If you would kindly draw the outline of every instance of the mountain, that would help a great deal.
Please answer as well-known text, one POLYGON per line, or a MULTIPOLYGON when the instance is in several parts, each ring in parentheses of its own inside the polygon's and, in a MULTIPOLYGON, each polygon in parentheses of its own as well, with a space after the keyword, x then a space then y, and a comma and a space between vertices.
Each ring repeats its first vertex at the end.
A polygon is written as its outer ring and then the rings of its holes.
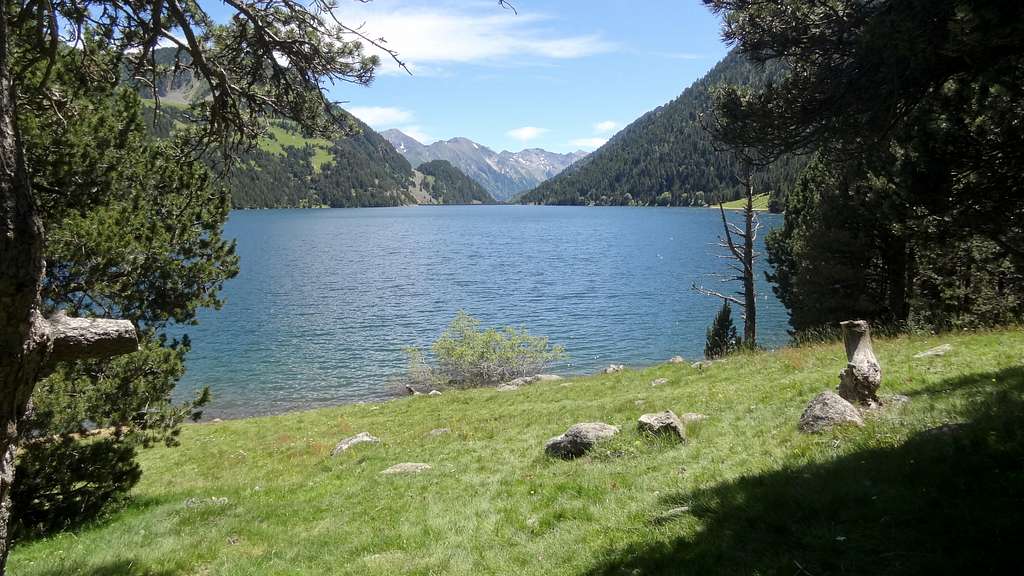
MULTIPOLYGON (((353 117, 359 133, 331 140, 308 137, 292 122, 284 120, 271 121, 269 130, 254 149, 240 155, 238 165, 227 175, 226 184, 232 192, 232 205, 237 208, 271 208, 321 206, 342 207, 394 206, 421 203, 450 203, 495 202, 486 192, 450 165, 431 167, 437 174, 421 174, 377 132, 353 117)), ((144 108, 151 121, 156 113, 156 122, 146 122, 155 137, 168 137, 175 128, 189 123, 186 113, 188 103, 203 98, 208 91, 205 83, 186 72, 168 73, 156 81, 156 90, 162 101, 159 113, 151 105, 144 108)), ((174 49, 158 49, 155 54, 158 63, 168 66, 173 63, 174 49)), ((144 101, 151 102, 152 89, 136 86, 144 101)))
POLYGON ((481 185, 464 174, 445 160, 434 160, 420 165, 415 171, 424 176, 420 186, 435 202, 442 204, 492 204, 496 201, 481 185))
POLYGON ((566 154, 560 154, 538 149, 529 149, 514 153, 505 151, 499 153, 465 138, 456 138, 425 145, 399 130, 391 129, 380 133, 415 167, 433 160, 445 160, 479 183, 496 199, 504 201, 523 191, 528 190, 560 173, 576 161, 587 155, 582 151, 566 154))
MULTIPOLYGON (((602 147, 564 172, 516 198, 518 202, 545 204, 653 205, 700 206, 739 198, 742 192, 736 177, 737 162, 727 153, 717 152, 712 137, 701 128, 699 116, 711 106, 711 90, 716 84, 729 83, 757 87, 782 76, 786 72, 779 65, 759 66, 733 52, 674 100, 642 116, 617 134, 602 147)), ((757 176, 757 193, 770 193, 774 207, 779 208, 784 204, 785 194, 806 162, 806 158, 785 157, 757 176)))

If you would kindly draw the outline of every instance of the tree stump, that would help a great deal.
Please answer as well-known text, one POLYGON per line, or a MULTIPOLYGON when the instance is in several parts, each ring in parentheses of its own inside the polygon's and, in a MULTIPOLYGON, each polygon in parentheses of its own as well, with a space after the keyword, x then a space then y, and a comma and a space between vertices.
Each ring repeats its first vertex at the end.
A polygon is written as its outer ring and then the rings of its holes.
POLYGON ((866 321, 843 321, 841 325, 848 362, 847 366, 840 374, 839 395, 851 403, 866 406, 873 406, 879 404, 877 393, 881 383, 881 369, 872 347, 869 325, 866 321))

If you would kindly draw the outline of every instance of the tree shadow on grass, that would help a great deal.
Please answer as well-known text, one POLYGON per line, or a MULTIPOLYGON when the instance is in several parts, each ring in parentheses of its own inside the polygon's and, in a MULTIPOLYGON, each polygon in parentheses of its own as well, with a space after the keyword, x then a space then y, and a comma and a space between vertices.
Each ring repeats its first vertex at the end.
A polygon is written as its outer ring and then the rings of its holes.
POLYGON ((98 566, 86 568, 76 567, 65 570, 59 569, 43 573, 47 576, 161 576, 178 576, 181 572, 166 570, 154 571, 134 561, 126 559, 122 559, 109 562, 98 566))
MULTIPOLYGON (((1021 522, 1024 518, 1024 368, 1009 369, 940 382, 936 390, 972 386, 986 394, 963 415, 966 423, 922 432, 898 447, 860 451, 826 463, 803 466, 741 479, 695 492, 673 494, 662 501, 666 508, 686 505, 702 527, 696 534, 609 551, 589 572, 591 576, 694 574, 777 574, 794 575, 867 574, 876 575, 1013 573, 1020 569, 1021 522)), ((681 532, 687 521, 685 517, 675 522, 681 532)))

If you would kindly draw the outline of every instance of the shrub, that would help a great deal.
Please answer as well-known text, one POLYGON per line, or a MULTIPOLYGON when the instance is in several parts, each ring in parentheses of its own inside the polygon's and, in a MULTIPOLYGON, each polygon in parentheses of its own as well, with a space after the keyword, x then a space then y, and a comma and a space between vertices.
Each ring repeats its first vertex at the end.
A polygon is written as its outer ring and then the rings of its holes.
POLYGON ((716 316, 712 324, 708 329, 706 335, 705 358, 710 359, 721 358, 740 348, 741 342, 731 316, 731 305, 726 301, 716 316))
POLYGON ((525 329, 510 327, 480 330, 480 321, 461 311, 431 348, 436 364, 435 368, 429 366, 418 349, 408 349, 411 385, 445 386, 459 388, 479 387, 499 384, 516 378, 536 375, 552 362, 562 359, 566 356, 563 347, 550 345, 546 337, 532 336, 525 329))

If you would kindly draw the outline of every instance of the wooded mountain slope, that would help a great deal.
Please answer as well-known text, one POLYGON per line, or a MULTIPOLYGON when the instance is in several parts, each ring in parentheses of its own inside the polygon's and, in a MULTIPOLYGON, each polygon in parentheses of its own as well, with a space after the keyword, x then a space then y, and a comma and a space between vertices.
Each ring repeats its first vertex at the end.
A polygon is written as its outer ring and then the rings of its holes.
MULTIPOLYGON (((784 70, 777 65, 762 68, 731 52, 703 78, 688 88, 675 100, 644 115, 622 130, 600 149, 569 167, 566 171, 518 197, 521 203, 618 205, 622 204, 699 206, 737 199, 742 192, 736 177, 737 163, 730 154, 716 151, 714 139, 701 127, 700 115, 711 106, 711 88, 720 83, 759 86, 782 75, 784 70)), ((777 208, 784 204, 784 194, 807 161, 802 158, 786 157, 766 170, 758 178, 758 193, 769 192, 777 208)))

